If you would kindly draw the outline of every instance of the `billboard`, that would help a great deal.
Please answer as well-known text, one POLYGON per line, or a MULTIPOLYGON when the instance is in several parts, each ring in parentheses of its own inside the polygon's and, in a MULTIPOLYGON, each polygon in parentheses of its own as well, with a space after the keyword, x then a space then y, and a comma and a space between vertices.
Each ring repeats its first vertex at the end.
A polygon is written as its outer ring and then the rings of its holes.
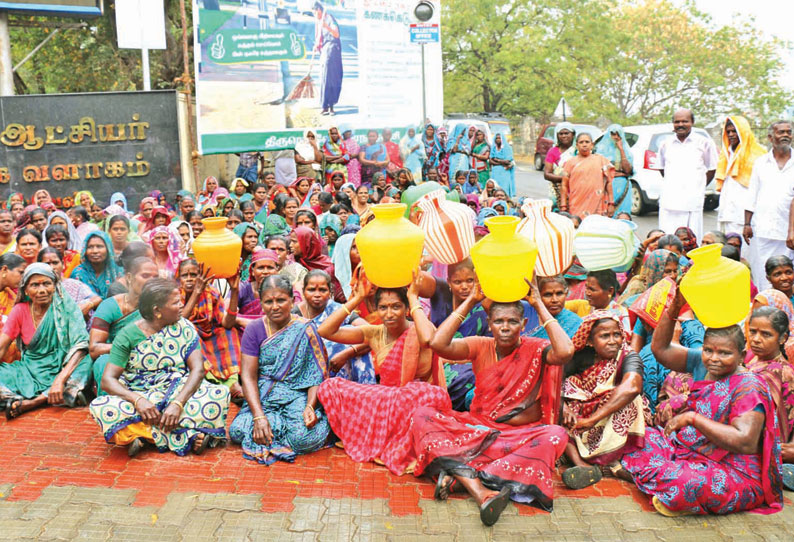
POLYGON ((0 10, 4 10, 45 15, 60 16, 83 17, 100 16, 103 12, 103 7, 102 0, 0 0, 0 10))
POLYGON ((22 192, 28 200, 36 190, 45 189, 64 207, 70 206, 73 192, 89 189, 102 205, 106 205, 113 192, 122 191, 126 196, 131 209, 136 209, 140 200, 156 188, 170 195, 182 188, 176 91, 163 91, 41 95, 0 97, 0 197, 6 198, 13 192, 22 192))
MULTIPOLYGON (((270 0, 242 1, 194 0, 197 124, 199 147, 201 154, 224 153, 292 148, 307 129, 321 130, 345 124, 360 133, 371 128, 419 126, 422 122, 422 80, 421 45, 411 43, 410 25, 415 22, 412 13, 417 0, 335 0, 331 2, 310 0, 270 0)), ((443 102, 440 43, 425 44, 425 65, 428 117, 440 122, 443 114, 443 102)))

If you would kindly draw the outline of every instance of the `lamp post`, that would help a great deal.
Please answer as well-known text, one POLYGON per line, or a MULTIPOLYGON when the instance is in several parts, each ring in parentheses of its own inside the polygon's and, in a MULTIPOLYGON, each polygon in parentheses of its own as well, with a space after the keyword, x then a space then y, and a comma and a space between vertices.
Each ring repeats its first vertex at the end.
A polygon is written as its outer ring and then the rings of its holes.
MULTIPOLYGON (((432 3, 427 0, 420 0, 416 5, 414 9, 414 15, 417 20, 423 23, 428 21, 434 16, 434 7, 432 3)), ((425 69, 425 42, 420 43, 421 49, 422 102, 422 120, 420 125, 424 126, 427 121, 426 104, 426 92, 425 69)))

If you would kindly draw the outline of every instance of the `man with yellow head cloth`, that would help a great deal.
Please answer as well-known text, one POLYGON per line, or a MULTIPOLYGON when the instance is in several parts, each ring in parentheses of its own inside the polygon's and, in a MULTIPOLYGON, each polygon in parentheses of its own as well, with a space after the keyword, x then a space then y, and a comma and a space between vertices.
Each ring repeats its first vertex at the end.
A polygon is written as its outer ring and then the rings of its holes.
POLYGON ((715 174, 717 189, 720 193, 718 220, 720 231, 726 234, 733 233, 742 234, 744 221, 744 210, 749 197, 749 190, 750 178, 755 160, 767 152, 765 148, 758 143, 747 120, 743 116, 733 115, 727 118, 724 124, 722 136, 722 145, 715 174))

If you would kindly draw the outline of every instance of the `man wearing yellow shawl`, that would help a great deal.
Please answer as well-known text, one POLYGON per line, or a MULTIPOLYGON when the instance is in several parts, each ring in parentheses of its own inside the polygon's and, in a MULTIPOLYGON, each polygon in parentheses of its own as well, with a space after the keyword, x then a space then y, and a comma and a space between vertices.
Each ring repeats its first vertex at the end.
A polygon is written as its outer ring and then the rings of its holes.
MULTIPOLYGON (((731 233, 741 234, 743 230, 745 205, 749 197, 749 184, 753 166, 757 158, 767 153, 766 149, 758 143, 751 129, 748 121, 742 116, 734 115, 728 117, 725 122, 722 134, 722 145, 715 174, 717 189, 720 193, 720 202, 718 216, 719 230, 726 234, 731 233)), ((743 253, 746 246, 743 240, 743 253)))

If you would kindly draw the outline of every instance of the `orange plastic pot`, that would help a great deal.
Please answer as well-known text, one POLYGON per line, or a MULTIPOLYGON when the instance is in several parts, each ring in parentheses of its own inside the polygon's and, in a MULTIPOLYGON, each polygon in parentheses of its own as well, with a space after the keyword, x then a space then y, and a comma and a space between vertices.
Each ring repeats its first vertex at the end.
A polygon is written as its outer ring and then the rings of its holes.
POLYGON ((205 229, 194 241, 192 246, 196 260, 208 267, 216 278, 228 278, 236 275, 240 262, 242 246, 242 240, 230 230, 226 229, 227 217, 214 217, 202 219, 205 229))

